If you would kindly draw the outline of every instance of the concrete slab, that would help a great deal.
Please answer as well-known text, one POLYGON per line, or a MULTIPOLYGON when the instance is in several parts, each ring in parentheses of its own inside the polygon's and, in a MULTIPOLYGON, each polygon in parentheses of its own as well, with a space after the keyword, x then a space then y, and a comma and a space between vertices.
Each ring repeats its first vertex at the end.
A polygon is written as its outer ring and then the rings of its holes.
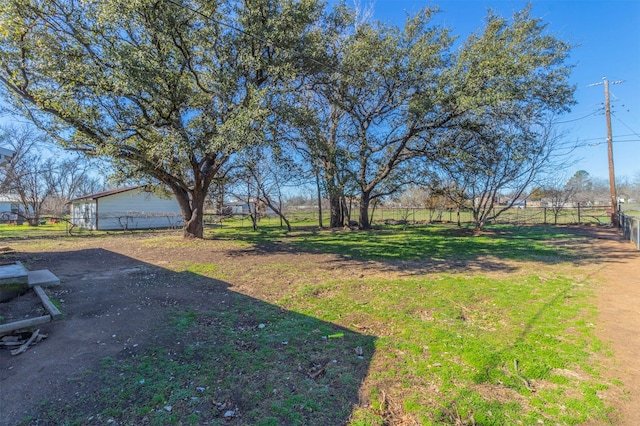
POLYGON ((9 284, 11 285, 16 284, 28 284, 28 273, 25 267, 18 261, 14 261, 16 262, 11 262, 0 264, 0 285, 9 284))
POLYGON ((28 286, 32 288, 32 287, 37 286, 46 287, 55 286, 60 284, 60 279, 47 269, 43 269, 45 270, 28 271, 28 286))
POLYGON ((0 302, 5 302, 27 292, 29 288, 28 283, 28 274, 21 262, 16 261, 12 262, 0 263, 0 302))
POLYGON ((51 301, 44 291, 41 286, 34 286, 33 289, 40 298, 44 306, 47 310, 52 319, 58 319, 62 317, 62 313, 60 311, 51 301))

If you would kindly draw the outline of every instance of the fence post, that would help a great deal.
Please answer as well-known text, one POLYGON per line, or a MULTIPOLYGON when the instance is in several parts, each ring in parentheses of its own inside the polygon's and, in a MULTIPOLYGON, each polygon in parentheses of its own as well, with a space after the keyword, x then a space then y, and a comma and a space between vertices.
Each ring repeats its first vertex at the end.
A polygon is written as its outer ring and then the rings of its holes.
POLYGON ((578 224, 581 224, 581 207, 579 202, 578 201, 577 206, 578 220, 578 224))
POLYGON ((544 223, 546 226, 547 222, 547 208, 545 207, 543 209, 544 219, 544 223))

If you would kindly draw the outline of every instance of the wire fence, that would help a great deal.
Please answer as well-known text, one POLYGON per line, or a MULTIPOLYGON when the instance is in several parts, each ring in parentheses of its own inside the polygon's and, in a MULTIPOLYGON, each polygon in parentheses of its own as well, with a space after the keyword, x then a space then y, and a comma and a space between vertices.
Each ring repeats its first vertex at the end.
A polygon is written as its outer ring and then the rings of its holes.
MULTIPOLYGON (((572 224, 591 224, 604 225, 610 223, 611 209, 607 206, 579 206, 573 207, 552 208, 548 207, 512 207, 501 214, 490 223, 530 225, 545 224, 555 225, 572 224)), ((414 208, 379 208, 374 211, 373 223, 384 223, 388 224, 401 223, 414 224, 438 222, 449 223, 472 224, 474 220, 472 211, 468 209, 436 209, 414 208)), ((496 212, 499 207, 495 207, 492 213, 496 212)))
MULTIPOLYGON (((12 238, 85 235, 100 232, 179 229, 184 225, 180 214, 166 213, 123 212, 119 213, 102 214, 95 217, 78 218, 43 216, 38 222, 38 227, 27 221, 16 220, 15 215, 7 215, 0 217, 0 238, 12 238)), ((610 226, 611 210, 609 206, 579 206, 559 208, 543 207, 514 207, 504 212, 491 223, 526 225, 562 225, 573 224, 610 226)), ((455 223, 466 225, 475 223, 471 210, 411 208, 377 208, 372 211, 372 225, 415 225, 431 223, 455 223)), ((631 241, 640 249, 640 205, 626 207, 620 214, 620 228, 625 238, 631 241)), ((251 227, 253 223, 247 214, 222 215, 208 212, 204 217, 204 225, 208 227, 230 226, 251 227)), ((284 211, 294 227, 319 225, 318 210, 314 208, 291 208, 284 211)), ((260 217, 259 226, 283 226, 281 219, 272 213, 260 217)), ((330 222, 326 211, 323 220, 325 226, 330 222)))
POLYGON ((182 215, 178 213, 150 213, 130 211, 125 212, 94 214, 85 213, 81 217, 44 215, 37 218, 28 218, 18 214, 0 214, 0 238, 24 238, 70 236, 79 236, 110 232, 121 232, 141 230, 156 230, 181 229, 183 225, 182 215))
POLYGON ((640 218, 621 213, 620 216, 620 227, 625 238, 630 241, 640 250, 640 218))
POLYGON ((138 211, 112 212, 95 214, 86 211, 81 214, 76 216, 72 216, 69 220, 70 224, 75 227, 99 231, 105 231, 151 229, 176 229, 183 226, 182 214, 173 212, 148 212, 138 211))

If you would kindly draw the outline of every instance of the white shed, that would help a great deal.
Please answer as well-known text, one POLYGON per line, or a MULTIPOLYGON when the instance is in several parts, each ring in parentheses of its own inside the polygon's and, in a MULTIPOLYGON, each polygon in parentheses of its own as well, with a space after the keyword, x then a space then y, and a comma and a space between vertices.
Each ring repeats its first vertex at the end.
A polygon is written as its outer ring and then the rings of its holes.
POLYGON ((0 223, 22 224, 24 221, 24 213, 21 206, 21 201, 19 196, 15 194, 4 194, 0 196, 0 223))
POLYGON ((153 193, 145 191, 142 187, 127 187, 93 194, 78 198, 71 201, 71 223, 82 228, 94 230, 121 230, 170 228, 181 227, 183 223, 180 209, 175 197, 162 198, 153 193))

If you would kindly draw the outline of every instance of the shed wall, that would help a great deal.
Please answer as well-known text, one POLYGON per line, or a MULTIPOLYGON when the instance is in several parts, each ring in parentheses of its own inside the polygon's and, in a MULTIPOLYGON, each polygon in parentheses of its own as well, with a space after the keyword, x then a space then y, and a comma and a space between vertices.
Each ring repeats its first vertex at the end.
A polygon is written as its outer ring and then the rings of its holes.
POLYGON ((182 215, 178 204, 175 198, 163 199, 154 194, 138 190, 132 190, 98 198, 91 207, 89 203, 80 203, 76 202, 72 204, 72 219, 76 216, 79 226, 95 230, 119 230, 169 228, 182 226, 182 215), (90 212, 92 220, 88 221, 84 216, 86 211, 90 212), (76 207, 78 211, 74 214, 76 207))
POLYGON ((95 200, 83 200, 85 201, 73 202, 71 205, 71 224, 85 229, 96 230, 96 204, 95 200))

